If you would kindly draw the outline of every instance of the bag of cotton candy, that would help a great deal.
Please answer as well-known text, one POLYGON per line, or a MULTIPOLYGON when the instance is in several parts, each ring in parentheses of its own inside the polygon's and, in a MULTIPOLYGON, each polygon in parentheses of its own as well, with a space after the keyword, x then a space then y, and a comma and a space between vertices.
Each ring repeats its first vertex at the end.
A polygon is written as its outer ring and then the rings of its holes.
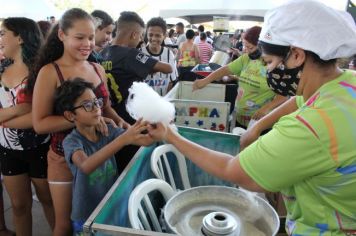
POLYGON ((128 113, 136 120, 142 117, 144 121, 148 121, 152 124, 160 122, 167 125, 171 123, 174 119, 175 115, 175 106, 166 99, 162 97, 156 92, 147 84, 143 82, 134 82, 132 86, 129 89, 129 96, 127 100, 126 107, 128 113))

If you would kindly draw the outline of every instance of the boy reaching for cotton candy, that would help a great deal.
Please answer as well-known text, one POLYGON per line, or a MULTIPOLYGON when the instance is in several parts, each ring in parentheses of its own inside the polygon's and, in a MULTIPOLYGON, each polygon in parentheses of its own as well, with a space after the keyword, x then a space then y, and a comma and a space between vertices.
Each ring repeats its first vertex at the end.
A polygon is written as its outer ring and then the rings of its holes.
POLYGON ((134 82, 129 91, 129 96, 127 100, 126 108, 131 117, 137 120, 141 118, 151 124, 155 124, 160 122, 168 126, 174 120, 175 114, 175 108, 173 104, 169 102, 166 98, 162 97, 157 93, 149 86, 145 83, 141 82, 134 82))
POLYGON ((103 135, 95 129, 100 123, 102 115, 102 109, 104 104, 102 98, 97 98, 94 92, 94 85, 81 78, 77 77, 73 79, 64 81, 61 86, 57 89, 55 99, 56 109, 56 113, 62 115, 69 121, 74 123, 75 127, 66 137, 63 142, 64 153, 65 160, 73 176, 72 187, 72 205, 71 218, 74 232, 73 235, 81 235, 84 223, 114 183, 119 175, 117 169, 117 164, 113 155, 128 145, 147 146, 151 145, 153 141, 149 135, 141 133, 146 129, 147 123, 140 119, 126 130, 112 125, 108 123, 108 135, 103 135))

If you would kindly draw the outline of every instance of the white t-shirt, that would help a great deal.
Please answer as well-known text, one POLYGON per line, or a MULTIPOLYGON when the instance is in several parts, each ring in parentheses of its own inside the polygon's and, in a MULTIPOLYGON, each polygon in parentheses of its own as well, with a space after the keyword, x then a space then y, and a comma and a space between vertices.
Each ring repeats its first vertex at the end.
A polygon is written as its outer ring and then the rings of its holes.
POLYGON ((185 34, 180 34, 177 38, 176 45, 181 46, 179 45, 187 40, 185 34))
POLYGON ((173 45, 174 44, 170 38, 168 37, 166 37, 164 41, 164 44, 167 45, 173 45))
POLYGON ((162 62, 169 63, 171 66, 173 71, 169 74, 166 74, 159 72, 152 74, 148 75, 145 79, 145 82, 156 91, 159 95, 164 96, 167 92, 168 87, 169 83, 176 80, 178 76, 175 57, 172 51, 166 47, 162 47, 161 52, 158 54, 154 54, 150 52, 149 53, 148 46, 146 47, 141 48, 142 52, 162 62))

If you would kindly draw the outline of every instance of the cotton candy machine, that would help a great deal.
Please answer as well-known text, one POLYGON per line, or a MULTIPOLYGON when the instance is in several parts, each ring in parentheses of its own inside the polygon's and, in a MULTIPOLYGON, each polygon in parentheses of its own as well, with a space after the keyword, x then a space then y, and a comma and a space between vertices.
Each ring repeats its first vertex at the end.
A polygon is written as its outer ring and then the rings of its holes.
POLYGON ((178 193, 167 202, 164 211, 164 216, 168 229, 177 234, 182 235, 218 236, 222 235, 227 236, 269 236, 277 234, 279 227, 279 217, 272 207, 263 199, 251 193, 235 188, 223 186, 199 186, 178 193))

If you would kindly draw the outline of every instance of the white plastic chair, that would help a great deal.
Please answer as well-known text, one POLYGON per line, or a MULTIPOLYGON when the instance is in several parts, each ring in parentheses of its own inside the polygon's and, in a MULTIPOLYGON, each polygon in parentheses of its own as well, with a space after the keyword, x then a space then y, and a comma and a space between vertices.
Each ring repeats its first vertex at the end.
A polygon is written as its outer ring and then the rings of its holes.
POLYGON ((131 226, 135 229, 155 231, 158 232, 162 232, 162 228, 159 222, 159 218, 156 214, 148 194, 158 190, 162 195, 166 203, 175 193, 171 186, 163 180, 157 179, 148 179, 137 186, 132 192, 129 198, 128 209, 128 213, 131 226), (148 214, 149 218, 148 220, 143 207, 144 206, 148 214), (149 222, 152 222, 153 230, 152 228, 149 222))
POLYGON ((173 145, 169 144, 165 144, 155 148, 151 156, 151 169, 156 177, 165 181, 170 184, 173 189, 177 192, 178 191, 174 177, 167 156, 168 153, 172 153, 175 155, 178 165, 179 171, 184 189, 188 189, 191 188, 185 158, 173 145), (165 170, 168 176, 168 181, 165 175, 165 170))

